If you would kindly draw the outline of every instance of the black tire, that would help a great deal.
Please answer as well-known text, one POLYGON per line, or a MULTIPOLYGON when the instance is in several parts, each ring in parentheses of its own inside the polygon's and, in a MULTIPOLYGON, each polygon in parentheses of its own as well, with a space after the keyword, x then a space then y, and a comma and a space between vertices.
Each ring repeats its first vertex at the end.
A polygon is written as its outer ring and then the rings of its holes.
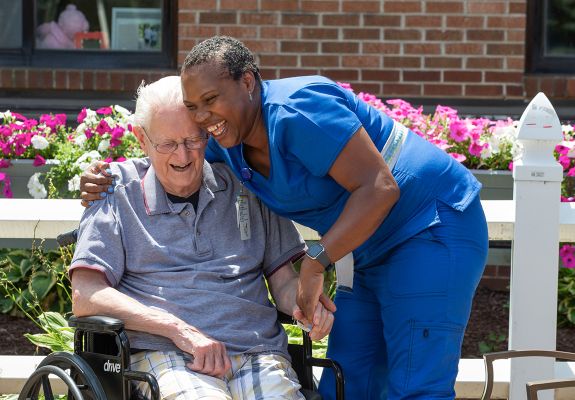
POLYGON ((83 400, 106 400, 106 396, 104 391, 95 374, 86 362, 77 355, 65 352, 57 352, 49 355, 40 363, 37 369, 30 377, 25 384, 19 396, 18 400, 37 400, 41 389, 44 393, 46 400, 51 400, 52 390, 51 385, 48 379, 49 375, 56 375, 65 383, 68 388, 68 399, 83 400))

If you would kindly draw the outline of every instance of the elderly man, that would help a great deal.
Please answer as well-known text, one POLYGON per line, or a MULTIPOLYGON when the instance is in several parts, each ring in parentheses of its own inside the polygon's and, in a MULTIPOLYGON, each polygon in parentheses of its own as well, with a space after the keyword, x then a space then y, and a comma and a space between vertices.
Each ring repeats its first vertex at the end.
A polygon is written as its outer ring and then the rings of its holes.
MULTIPOLYGON (((137 349, 131 357, 133 369, 152 372, 159 382, 162 399, 303 399, 297 378, 289 362, 286 335, 277 320, 276 310, 269 300, 266 281, 279 309, 298 318, 303 317, 295 302, 297 278, 290 261, 304 253, 304 244, 291 222, 275 215, 244 189, 224 164, 208 164, 203 158, 207 137, 192 121, 182 102, 179 77, 166 77, 139 89, 136 107, 134 131, 150 162, 130 162, 110 166, 118 182, 114 194, 87 209, 81 221, 77 246, 70 270, 73 294, 73 311, 76 316, 106 315, 122 319, 128 329, 132 348, 137 349)), ((331 328, 334 316, 320 305, 316 310, 312 338, 322 338, 331 328)))

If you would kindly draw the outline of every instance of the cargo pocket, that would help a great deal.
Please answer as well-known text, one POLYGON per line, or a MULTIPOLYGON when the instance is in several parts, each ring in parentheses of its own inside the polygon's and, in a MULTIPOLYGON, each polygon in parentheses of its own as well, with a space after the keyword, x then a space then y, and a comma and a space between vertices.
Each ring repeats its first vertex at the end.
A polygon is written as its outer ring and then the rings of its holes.
POLYGON ((465 327, 457 324, 432 322, 428 323, 412 321, 408 364, 404 390, 408 393, 432 393, 438 395, 450 395, 453 391, 458 369, 461 348, 465 327))

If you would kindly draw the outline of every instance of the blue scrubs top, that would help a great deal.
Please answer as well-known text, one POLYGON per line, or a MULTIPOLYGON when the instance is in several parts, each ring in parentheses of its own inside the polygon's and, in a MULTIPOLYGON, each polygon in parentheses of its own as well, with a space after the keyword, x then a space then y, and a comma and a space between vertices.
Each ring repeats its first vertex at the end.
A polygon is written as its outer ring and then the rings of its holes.
MULTIPOLYGON (((343 148, 358 129, 363 126, 380 152, 393 127, 393 119, 361 100, 350 91, 321 76, 309 76, 267 81, 262 84, 262 110, 269 138, 270 173, 268 178, 250 169, 242 154, 242 144, 228 149, 222 148, 211 137, 206 152, 207 161, 222 161, 227 163, 247 188, 253 192, 274 212, 316 230, 321 234, 327 232, 341 213, 350 194, 329 176, 328 172, 343 148)), ((481 185, 468 170, 443 151, 410 131, 392 173, 400 188, 400 198, 376 232, 354 252, 355 268, 360 268, 378 264, 378 260, 390 249, 430 226, 440 222, 436 208, 437 200, 462 211, 478 195, 481 185)))

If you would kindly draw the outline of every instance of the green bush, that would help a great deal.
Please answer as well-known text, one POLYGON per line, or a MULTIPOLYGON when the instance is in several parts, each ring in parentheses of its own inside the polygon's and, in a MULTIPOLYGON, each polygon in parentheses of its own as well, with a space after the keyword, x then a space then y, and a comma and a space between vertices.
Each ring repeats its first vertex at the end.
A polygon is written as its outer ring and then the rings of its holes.
POLYGON ((0 312, 16 315, 27 313, 33 313, 37 306, 44 311, 53 311, 65 314, 71 312, 70 286, 66 273, 66 268, 69 264, 72 256, 72 250, 67 248, 59 250, 44 251, 42 246, 34 247, 30 250, 24 249, 0 249, 0 312))
POLYGON ((575 270, 570 268, 559 268, 558 293, 558 327, 571 327, 575 326, 575 270))

